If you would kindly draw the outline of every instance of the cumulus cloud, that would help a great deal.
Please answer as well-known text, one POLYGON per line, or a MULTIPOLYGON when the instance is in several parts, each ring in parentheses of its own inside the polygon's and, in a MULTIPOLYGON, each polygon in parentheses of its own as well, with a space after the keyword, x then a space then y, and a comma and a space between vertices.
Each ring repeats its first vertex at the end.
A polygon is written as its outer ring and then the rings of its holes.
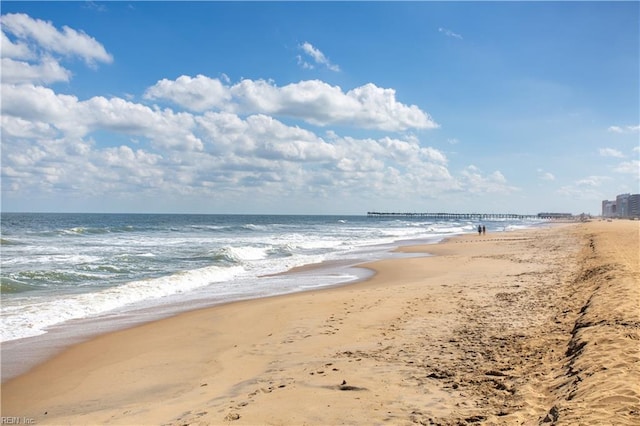
MULTIPOLYGON (((332 64, 330 60, 318 49, 308 42, 304 42, 299 46, 306 56, 312 59, 315 64, 323 66, 330 70, 335 72, 339 72, 340 68, 338 65, 332 64)), ((302 58, 303 57, 299 55, 298 60, 299 65, 306 69, 312 69, 316 67, 302 58)))
POLYGON ((456 38, 462 40, 463 38, 461 35, 454 32, 448 29, 441 27, 437 30, 441 33, 442 33, 448 37, 456 38))
POLYGON ((58 61, 50 57, 45 56, 37 63, 33 64, 23 61, 17 61, 10 58, 1 58, 2 74, 2 83, 34 83, 47 84, 62 81, 66 82, 70 80, 71 76, 71 72, 60 65, 58 61))
POLYGON ((605 157, 625 158, 624 157, 623 153, 615 149, 611 148, 602 148, 600 149, 599 150, 599 154, 604 157, 605 157))
MULTIPOLYGON (((5 31, 0 31, 0 45, 2 49, 2 57, 17 59, 32 59, 36 56, 34 53, 24 41, 19 40, 15 42, 11 41, 4 32, 5 31)), ((0 22, 2 22, 2 18, 0 16, 0 22)))
POLYGON ((210 112, 195 118, 200 133, 207 144, 207 149, 218 155, 231 155, 240 157, 259 158, 270 160, 301 161, 332 161, 337 158, 336 147, 327 143, 322 139, 310 131, 296 127, 286 125, 279 121, 264 115, 253 115, 243 119, 234 114, 210 112))
POLYGON ((600 189, 602 185, 612 180, 612 177, 593 175, 575 181, 571 184, 560 187, 557 191, 558 194, 569 198, 580 200, 603 200, 606 196, 600 189))
POLYGON ((629 174, 637 178, 640 177, 640 160, 631 160, 633 161, 623 162, 614 168, 614 171, 618 173, 629 174))
POLYGON ((396 197, 400 193, 426 196, 459 186, 457 180, 448 173, 446 155, 433 147, 422 146, 417 137, 362 139, 341 136, 332 130, 326 139, 309 130, 286 124, 267 114, 239 115, 233 112, 207 111, 201 114, 147 106, 120 98, 93 97, 83 101, 74 96, 55 93, 52 89, 30 84, 4 85, 2 102, 3 186, 11 191, 72 192, 78 196, 95 196, 101 192, 120 193, 143 191, 158 194, 166 193, 211 195, 227 191, 237 194, 253 189, 273 193, 301 191, 305 194, 327 195, 336 192, 356 194, 359 190, 396 197), (96 137, 104 138, 104 133, 125 135, 125 143, 104 146, 96 137))
POLYGON ((600 187, 604 183, 612 179, 607 176, 595 176, 590 176, 576 181, 574 185, 581 187, 600 187))
MULTIPOLYGON (((38 48, 48 52, 69 57, 74 56, 83 59, 86 63, 91 65, 100 62, 111 63, 113 59, 103 46, 93 38, 84 33, 65 26, 60 30, 56 29, 52 23, 38 19, 34 19, 25 14, 7 14, 0 17, 3 32, 10 34, 21 42, 34 42, 38 48)), ((2 37, 5 42, 6 37, 2 37)))
POLYGON ((537 169, 539 179, 547 181, 553 181, 555 180, 555 176, 552 173, 544 171, 543 169, 537 169))
POLYGON ((84 115, 84 128, 107 129, 150 142, 134 149, 132 143, 111 147, 102 147, 93 141, 92 134, 63 134, 57 128, 24 126, 24 119, 3 115, 3 139, 7 143, 2 152, 4 182, 16 191, 41 192, 64 191, 73 186, 75 194, 89 196, 105 191, 113 193, 165 194, 169 192, 219 196, 226 191, 236 194, 259 190, 278 194, 300 191, 305 195, 367 192, 391 196, 435 194, 458 185, 447 169, 445 155, 434 148, 422 147, 416 139, 359 139, 337 136, 329 142, 310 131, 285 124, 266 115, 253 115, 243 118, 232 113, 210 112, 197 116, 189 115, 181 121, 165 110, 138 110, 138 121, 149 124, 134 126, 122 116, 136 114, 136 107, 123 101, 96 98, 89 101, 100 104, 103 111, 111 110, 113 118, 96 121, 95 116, 84 115), (181 145, 164 143, 163 135, 180 135, 181 145), (188 139, 201 141, 201 146, 187 143, 188 139), (165 124, 161 129, 154 129, 158 123, 165 124))
MULTIPOLYGON (((56 29, 51 23, 16 14, 2 16, 2 101, 0 105, 3 191, 9 196, 53 194, 74 197, 137 197, 145 195, 163 200, 170 194, 216 199, 222 196, 247 198, 262 195, 268 199, 278 196, 333 197, 339 194, 347 199, 364 196, 416 199, 433 196, 451 190, 461 190, 468 177, 459 179, 449 173, 447 156, 437 149, 425 145, 414 135, 396 135, 405 130, 439 127, 419 106, 399 103, 394 89, 379 87, 371 83, 346 91, 318 80, 302 81, 281 86, 267 80, 243 80, 233 85, 225 75, 218 79, 200 75, 161 80, 145 91, 144 98, 158 104, 167 101, 180 107, 135 102, 133 95, 125 98, 97 96, 81 99, 72 94, 58 93, 47 85, 55 82, 72 80, 72 73, 61 65, 62 58, 75 57, 92 66, 99 62, 110 63, 113 59, 100 43, 84 33, 67 27, 56 29), (391 132, 395 135, 372 138, 342 136, 334 129, 326 129, 323 137, 309 129, 284 123, 279 117, 291 118, 318 126, 340 125, 391 132)), ((486 190, 507 186, 504 176, 496 172, 487 176, 480 175, 486 190)), ((317 64, 335 68, 321 52, 310 45, 302 50, 317 64)))
POLYGON ((467 191, 476 194, 492 193, 501 194, 509 194, 520 190, 517 187, 509 185, 505 176, 499 171, 495 171, 489 174, 484 174, 478 167, 471 165, 464 169, 461 174, 463 185, 467 191))
POLYGON ((231 100, 231 94, 229 88, 218 79, 213 79, 202 75, 198 75, 194 78, 184 75, 179 77, 174 81, 164 79, 159 81, 145 92, 145 98, 150 99, 168 99, 177 104, 194 111, 203 111, 214 108, 221 109, 231 100))
POLYGON ((103 46, 90 36, 65 26, 62 30, 56 29, 52 23, 32 18, 25 14, 8 14, 0 16, 0 23, 2 27, 0 43, 1 49, 2 83, 30 83, 47 84, 61 81, 68 82, 72 73, 60 64, 60 58, 79 57, 88 65, 94 67, 97 62, 111 63, 113 59, 103 46))
POLYGON ((317 126, 342 125, 389 131, 401 131, 409 129, 436 129, 439 125, 425 112, 415 105, 407 105, 397 101, 395 89, 381 88, 371 83, 344 92, 339 86, 332 86, 320 80, 308 80, 281 86, 267 80, 243 80, 233 85, 229 85, 217 79, 199 75, 194 78, 182 76, 175 80, 161 80, 145 92, 145 99, 158 101, 163 100, 169 101, 191 111, 217 110, 242 114, 264 114, 297 118, 317 126))
POLYGON ((94 97, 82 102, 75 96, 56 94, 52 89, 33 85, 14 85, 4 84, 3 89, 3 100, 0 110, 10 123, 10 118, 37 123, 45 123, 62 137, 73 138, 82 138, 97 130, 105 130, 119 133, 143 136, 148 138, 158 145, 169 146, 181 149, 202 149, 202 142, 191 133, 194 122, 192 115, 185 113, 176 113, 170 110, 154 110, 144 105, 135 103, 119 98, 94 97))

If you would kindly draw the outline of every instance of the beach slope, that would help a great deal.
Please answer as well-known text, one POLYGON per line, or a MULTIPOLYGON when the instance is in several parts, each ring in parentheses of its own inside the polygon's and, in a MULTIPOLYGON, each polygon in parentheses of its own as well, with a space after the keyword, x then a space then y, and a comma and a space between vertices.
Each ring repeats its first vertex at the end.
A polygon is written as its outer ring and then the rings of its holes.
POLYGON ((595 222, 481 236, 468 234, 440 244, 403 249, 414 253, 428 252, 436 256, 396 258, 366 265, 378 273, 367 281, 336 288, 242 302, 201 310, 102 336, 73 347, 31 371, 2 385, 2 416, 15 416, 38 424, 201 425, 305 424, 314 425, 353 424, 605 424, 640 425, 640 290, 639 241, 640 221, 595 222))

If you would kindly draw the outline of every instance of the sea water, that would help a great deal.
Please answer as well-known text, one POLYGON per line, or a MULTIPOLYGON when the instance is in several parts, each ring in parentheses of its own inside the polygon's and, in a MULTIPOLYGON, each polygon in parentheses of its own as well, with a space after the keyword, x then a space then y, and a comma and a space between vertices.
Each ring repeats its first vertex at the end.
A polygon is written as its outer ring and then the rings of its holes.
MULTIPOLYGON (((119 318, 140 319, 143 312, 149 318, 235 300, 267 296, 329 286, 362 278, 366 272, 352 266, 368 261, 392 256, 391 250, 401 244, 436 242, 447 236, 476 231, 478 223, 471 221, 438 220, 416 217, 242 215, 97 214, 1 213, 1 313, 3 342, 43 335, 51 328, 88 319, 115 321, 119 318), (310 264, 321 264, 326 266, 298 274, 280 274, 293 268, 310 264)), ((505 220, 483 222, 489 232, 534 226, 536 221, 505 220)))

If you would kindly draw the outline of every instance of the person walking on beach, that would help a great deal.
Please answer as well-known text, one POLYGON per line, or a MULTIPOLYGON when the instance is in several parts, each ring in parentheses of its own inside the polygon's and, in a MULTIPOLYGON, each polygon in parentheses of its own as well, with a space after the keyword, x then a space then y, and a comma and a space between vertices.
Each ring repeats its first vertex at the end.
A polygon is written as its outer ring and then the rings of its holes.
POLYGON ((485 225, 482 225, 482 234, 485 235, 486 233, 486 229, 485 225))
POLYGON ((478 225, 478 234, 481 235, 482 233, 482 226, 480 225, 478 225))

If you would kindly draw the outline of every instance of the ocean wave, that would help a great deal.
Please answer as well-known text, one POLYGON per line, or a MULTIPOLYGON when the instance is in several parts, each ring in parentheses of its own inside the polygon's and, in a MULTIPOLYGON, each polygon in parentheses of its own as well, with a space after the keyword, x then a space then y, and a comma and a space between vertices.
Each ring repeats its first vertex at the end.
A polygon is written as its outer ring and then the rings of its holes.
POLYGON ((240 227, 241 229, 253 231, 263 231, 268 229, 268 227, 263 225, 259 225, 248 223, 250 224, 245 224, 240 227))
POLYGON ((7 277, 0 277, 0 294, 13 294, 26 292, 40 289, 42 287, 28 283, 7 277))
POLYGON ((128 268, 111 264, 92 264, 90 265, 80 265, 76 268, 83 271, 98 272, 104 272, 112 274, 124 274, 132 271, 128 268))
POLYGON ((293 256, 294 248, 292 245, 288 244, 277 244, 279 245, 273 246, 266 251, 269 257, 289 257, 293 256))
POLYGON ((221 257, 235 263, 244 263, 248 261, 262 260, 268 257, 268 249, 271 247, 261 247, 245 246, 239 247, 227 246, 220 249, 218 253, 221 257))
POLYGON ((4 238, 0 238, 0 246, 13 246, 24 245, 24 243, 20 241, 4 238))
POLYGON ((156 257, 156 254, 149 252, 145 253, 140 253, 133 255, 137 257, 149 258, 156 257))
POLYGON ((106 277, 102 274, 89 272, 87 271, 81 272, 70 270, 31 270, 27 271, 22 271, 14 274, 11 278, 21 282, 37 283, 41 286, 50 286, 54 284, 62 285, 82 282, 99 280, 106 277))
POLYGON ((130 282, 96 292, 92 292, 68 296, 64 298, 23 305, 4 305, 2 312, 2 341, 10 340, 44 334, 48 327, 74 319, 86 318, 101 314, 139 302, 156 300, 160 298, 191 291, 195 289, 216 283, 230 280, 242 274, 244 270, 241 266, 229 267, 210 266, 193 270, 184 271, 166 276, 130 282))
POLYGON ((114 233, 127 233, 136 231, 135 227, 131 225, 123 225, 119 226, 99 227, 87 227, 81 226, 68 228, 55 231, 55 234, 60 235, 74 236, 91 235, 100 235, 114 233))
POLYGON ((102 257, 98 256, 75 254, 42 254, 37 256, 23 257, 3 258, 2 261, 3 265, 25 265, 29 264, 50 265, 60 265, 65 264, 76 265, 88 263, 93 263, 102 260, 102 257))

